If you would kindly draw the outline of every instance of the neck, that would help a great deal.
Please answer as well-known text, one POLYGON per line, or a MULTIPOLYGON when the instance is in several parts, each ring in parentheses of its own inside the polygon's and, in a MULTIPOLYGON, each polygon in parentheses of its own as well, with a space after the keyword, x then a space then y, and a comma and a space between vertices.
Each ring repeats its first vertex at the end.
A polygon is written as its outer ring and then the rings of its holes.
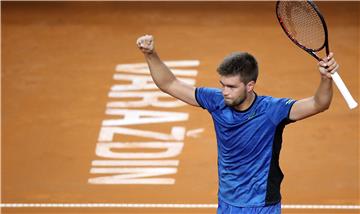
POLYGON ((244 111, 248 109, 253 103, 255 100, 256 96, 254 92, 255 91, 250 91, 252 92, 248 93, 246 98, 242 103, 237 106, 233 107, 237 110, 240 111, 244 111))

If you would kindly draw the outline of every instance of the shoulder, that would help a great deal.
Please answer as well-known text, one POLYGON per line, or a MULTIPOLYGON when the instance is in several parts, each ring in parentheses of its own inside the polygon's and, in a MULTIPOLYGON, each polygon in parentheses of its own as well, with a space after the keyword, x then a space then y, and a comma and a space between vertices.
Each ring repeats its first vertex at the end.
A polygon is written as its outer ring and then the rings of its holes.
POLYGON ((287 105, 291 104, 296 101, 290 98, 280 98, 269 96, 259 96, 259 102, 263 105, 268 105, 268 107, 280 105, 287 105))
POLYGON ((274 98, 270 96, 258 96, 257 99, 257 106, 260 107, 265 108, 265 109, 269 107, 269 105, 270 105, 274 102, 274 98))
POLYGON ((196 91, 200 93, 205 93, 210 94, 208 93, 217 94, 221 95, 221 90, 218 88, 202 87, 198 87, 197 86, 196 91))
POLYGON ((215 100, 217 99, 221 99, 223 97, 222 94, 221 90, 217 88, 198 87, 195 92, 196 94, 196 96, 203 97, 209 99, 215 100))
POLYGON ((269 113, 269 114, 273 114, 278 112, 276 111, 288 111, 289 108, 294 104, 295 100, 288 98, 280 98, 269 96, 258 96, 258 99, 257 108, 269 113))
POLYGON ((293 105, 293 104, 297 101, 289 98, 280 98, 268 96, 263 96, 260 105, 269 117, 274 123, 274 124, 278 124, 286 119, 288 119, 290 111, 293 105))
POLYGON ((200 105, 202 107, 211 111, 217 108, 223 101, 222 91, 221 90, 217 88, 199 87, 195 89, 195 96, 197 101, 200 105))

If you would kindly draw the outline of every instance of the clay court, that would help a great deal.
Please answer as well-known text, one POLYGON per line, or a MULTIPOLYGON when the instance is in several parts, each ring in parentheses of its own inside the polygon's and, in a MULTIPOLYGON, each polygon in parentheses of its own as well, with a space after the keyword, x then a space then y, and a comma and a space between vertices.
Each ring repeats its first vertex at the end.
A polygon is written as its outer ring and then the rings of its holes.
MULTIPOLYGON (((151 83, 144 58, 134 42, 143 34, 154 34, 156 48, 162 59, 168 62, 177 75, 196 86, 220 87, 216 70, 218 64, 228 53, 236 51, 248 51, 257 57, 261 69, 255 91, 259 94, 300 99, 313 95, 320 81, 316 60, 293 44, 285 35, 275 18, 275 2, 27 2, 1 2, 2 101, 1 182, 2 213, 215 213, 217 202, 217 156, 215 135, 211 118, 207 111, 181 103, 160 93, 151 83)), ((283 213, 360 213, 359 158, 359 108, 350 110, 335 86, 331 108, 322 114, 288 125, 284 131, 281 164, 285 177, 282 185, 283 213)), ((326 19, 329 30, 330 47, 340 65, 339 72, 355 99, 359 101, 360 2, 318 2, 319 7, 326 19)))

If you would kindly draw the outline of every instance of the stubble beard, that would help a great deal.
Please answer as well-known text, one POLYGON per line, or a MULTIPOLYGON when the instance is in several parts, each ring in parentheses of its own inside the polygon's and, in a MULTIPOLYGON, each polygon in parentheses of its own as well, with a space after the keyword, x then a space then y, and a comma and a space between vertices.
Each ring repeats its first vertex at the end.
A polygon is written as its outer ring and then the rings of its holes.
POLYGON ((230 107, 233 107, 241 105, 246 99, 247 97, 246 93, 244 97, 239 97, 233 101, 229 101, 225 100, 225 104, 230 107))

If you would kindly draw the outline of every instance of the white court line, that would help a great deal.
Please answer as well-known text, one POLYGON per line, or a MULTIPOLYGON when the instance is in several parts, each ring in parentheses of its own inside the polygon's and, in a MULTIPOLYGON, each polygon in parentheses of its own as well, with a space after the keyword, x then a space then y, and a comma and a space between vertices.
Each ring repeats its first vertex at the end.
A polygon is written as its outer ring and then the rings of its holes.
MULTIPOLYGON (((217 208, 217 204, 133 204, 111 203, 1 203, 0 207, 5 208, 217 208)), ((333 209, 342 210, 360 210, 360 205, 286 205, 282 205, 282 209, 324 209, 335 210, 333 209)))

